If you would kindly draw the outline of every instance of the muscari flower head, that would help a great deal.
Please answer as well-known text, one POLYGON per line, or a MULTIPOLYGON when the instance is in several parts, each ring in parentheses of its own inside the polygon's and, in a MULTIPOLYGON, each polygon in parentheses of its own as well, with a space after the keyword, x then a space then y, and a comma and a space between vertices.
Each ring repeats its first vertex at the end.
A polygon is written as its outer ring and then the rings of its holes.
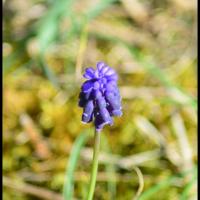
POLYGON ((98 62, 96 70, 92 67, 86 68, 85 72, 83 75, 84 78, 88 79, 83 83, 79 97, 79 106, 83 108, 82 121, 84 123, 88 123, 94 121, 96 131, 101 131, 105 124, 113 125, 113 121, 112 116, 122 116, 121 105, 121 99, 119 91, 117 84, 118 77, 116 73, 112 68, 108 66, 103 62, 98 62))

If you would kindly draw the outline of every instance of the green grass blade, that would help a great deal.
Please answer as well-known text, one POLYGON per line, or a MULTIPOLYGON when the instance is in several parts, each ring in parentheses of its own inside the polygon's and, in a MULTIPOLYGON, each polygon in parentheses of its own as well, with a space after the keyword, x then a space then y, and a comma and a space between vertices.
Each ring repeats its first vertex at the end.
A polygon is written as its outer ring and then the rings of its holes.
POLYGON ((171 99, 174 100, 180 104, 189 105, 196 109, 197 109, 197 99, 194 98, 186 92, 179 86, 175 85, 169 78, 164 71, 157 66, 153 64, 153 63, 143 56, 139 49, 118 38, 117 37, 113 37, 106 35, 94 33, 91 34, 99 38, 106 40, 110 40, 109 41, 114 43, 118 43, 126 47, 130 52, 134 59, 141 63, 141 65, 145 70, 151 74, 157 79, 161 82, 160 83, 168 89, 172 90, 183 97, 184 98, 184 102, 177 101, 176 99, 171 99))
POLYGON ((93 7, 86 13, 86 16, 88 20, 92 20, 93 19, 99 15, 108 7, 113 3, 119 1, 117 0, 100 0, 102 1, 98 1, 100 2, 98 3, 93 7))
POLYGON ((65 172, 65 177, 64 181, 63 194, 65 200, 69 200, 72 199, 73 194, 74 176, 74 172, 76 168, 80 153, 81 150, 87 141, 87 140, 89 137, 88 131, 84 131, 86 132, 81 133, 75 141, 73 146, 72 149, 68 163, 68 165, 65 172))
POLYGON ((192 180, 192 181, 188 183, 183 192, 180 198, 180 200, 188 200, 189 198, 189 193, 195 182, 197 182, 197 179, 195 178, 193 179, 192 180))
POLYGON ((157 192, 163 188, 168 187, 175 179, 175 177, 171 177, 165 180, 153 187, 148 190, 142 194, 141 195, 139 198, 139 200, 145 200, 149 199, 149 197, 153 195, 157 192))
POLYGON ((14 51, 9 55, 3 58, 3 75, 5 75, 10 72, 16 69, 27 60, 27 57, 25 49, 27 40, 27 38, 26 38, 22 40, 14 47, 14 51))
POLYGON ((56 75, 54 73, 48 66, 45 62, 43 58, 41 57, 37 57, 39 58, 35 61, 38 62, 39 62, 39 66, 40 66, 43 73, 51 82, 56 89, 60 88, 59 87, 59 85, 56 75))
MULTIPOLYGON (((109 181, 108 183, 108 187, 109 195, 110 193, 109 199, 112 200, 116 199, 116 182, 114 181, 109 181)), ((103 133, 102 135, 102 147, 104 148, 101 148, 105 150, 103 151, 110 153, 111 150, 110 149, 109 144, 107 138, 103 133)), ((107 174, 112 175, 110 176, 115 177, 116 168, 115 167, 113 164, 108 164, 104 167, 106 167, 107 174)))
POLYGON ((59 27, 59 25, 61 21, 64 17, 68 17, 71 13, 72 7, 75 0, 60 0, 58 1, 54 1, 50 9, 44 17, 43 17, 38 26, 38 29, 37 38, 39 42, 41 55, 42 54, 46 51, 46 50, 49 45, 55 40, 58 33, 59 27))
POLYGON ((81 16, 81 20, 77 19, 77 15, 73 13, 70 14, 70 19, 72 23, 71 27, 64 33, 64 38, 72 39, 73 37, 78 36, 79 38, 79 35, 84 26, 95 18, 99 15, 107 8, 111 5, 116 2, 118 2, 118 0, 102 0, 98 3, 96 4, 92 7, 85 13, 81 16))
POLYGON ((160 190, 164 188, 169 187, 177 178, 184 177, 188 174, 193 172, 193 174, 196 170, 196 165, 194 168, 188 171, 181 173, 182 174, 172 176, 162 181, 158 184, 157 184, 149 189, 142 193, 138 200, 148 200, 151 196, 155 194, 160 190))
POLYGON ((197 183, 197 171, 195 171, 194 175, 189 183, 186 185, 180 198, 180 200, 185 200, 189 199, 189 193, 195 183, 197 183))

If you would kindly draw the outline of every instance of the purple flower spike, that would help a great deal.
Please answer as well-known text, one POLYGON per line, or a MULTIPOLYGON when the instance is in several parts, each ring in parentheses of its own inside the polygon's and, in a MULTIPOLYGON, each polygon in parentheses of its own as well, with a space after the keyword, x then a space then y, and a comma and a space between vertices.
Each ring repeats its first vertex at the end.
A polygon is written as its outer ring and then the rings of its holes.
POLYGON ((117 84, 118 77, 114 69, 110 67, 103 62, 97 62, 97 68, 93 69, 92 67, 86 68, 85 72, 83 76, 84 78, 88 79, 83 83, 79 97, 79 106, 83 108, 82 121, 84 123, 88 123, 94 120, 94 124, 97 131, 101 131, 106 124, 112 125, 113 121, 112 116, 121 116, 122 114, 121 99, 117 84))

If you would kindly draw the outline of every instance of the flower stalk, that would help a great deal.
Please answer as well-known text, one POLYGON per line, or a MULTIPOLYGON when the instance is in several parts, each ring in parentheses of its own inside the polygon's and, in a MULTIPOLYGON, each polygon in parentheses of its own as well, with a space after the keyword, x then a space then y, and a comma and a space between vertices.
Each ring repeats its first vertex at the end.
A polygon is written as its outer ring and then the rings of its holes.
POLYGON ((94 141, 93 156, 92 167, 90 181, 89 185, 89 189, 88 193, 87 200, 92 200, 93 198, 96 182, 96 180, 98 169, 98 160, 100 145, 100 137, 101 133, 96 131, 95 129, 94 141))

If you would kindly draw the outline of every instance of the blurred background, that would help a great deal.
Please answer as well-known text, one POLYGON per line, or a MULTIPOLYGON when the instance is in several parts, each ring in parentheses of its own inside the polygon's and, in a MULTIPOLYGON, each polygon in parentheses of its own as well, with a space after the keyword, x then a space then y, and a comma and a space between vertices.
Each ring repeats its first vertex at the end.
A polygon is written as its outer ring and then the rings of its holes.
POLYGON ((77 104, 80 86, 83 81, 82 73, 85 68, 91 66, 95 67, 97 61, 104 61, 119 73, 119 87, 121 92, 123 108, 123 114, 122 118, 116 118, 112 127, 107 126, 102 134, 100 161, 94 200, 193 200, 197 199, 197 77, 197 0, 98 0, 3 0, 3 200, 36 200, 42 199, 61 200, 64 179, 66 171, 73 189, 73 199, 82 199, 87 192, 87 186, 90 175, 93 139, 93 125, 80 123, 82 110, 77 104))

